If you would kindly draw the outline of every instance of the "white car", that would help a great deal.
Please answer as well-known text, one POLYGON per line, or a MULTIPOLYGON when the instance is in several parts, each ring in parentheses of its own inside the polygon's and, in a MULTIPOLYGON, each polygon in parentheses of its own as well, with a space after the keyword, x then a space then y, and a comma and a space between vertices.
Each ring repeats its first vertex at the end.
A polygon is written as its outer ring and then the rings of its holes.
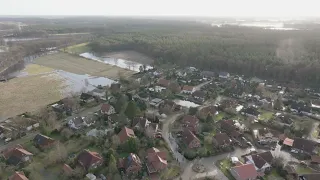
POLYGON ((290 152, 295 153, 299 153, 298 150, 296 150, 292 149, 290 152))

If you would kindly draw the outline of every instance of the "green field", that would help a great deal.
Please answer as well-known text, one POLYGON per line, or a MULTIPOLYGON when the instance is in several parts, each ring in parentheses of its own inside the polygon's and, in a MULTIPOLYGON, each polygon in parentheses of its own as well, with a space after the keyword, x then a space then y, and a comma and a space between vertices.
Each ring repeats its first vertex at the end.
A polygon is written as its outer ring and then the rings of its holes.
POLYGON ((88 46, 87 47, 88 43, 80 43, 82 44, 78 44, 71 46, 70 46, 64 49, 61 49, 62 51, 73 54, 80 54, 85 52, 89 52, 91 50, 88 46))

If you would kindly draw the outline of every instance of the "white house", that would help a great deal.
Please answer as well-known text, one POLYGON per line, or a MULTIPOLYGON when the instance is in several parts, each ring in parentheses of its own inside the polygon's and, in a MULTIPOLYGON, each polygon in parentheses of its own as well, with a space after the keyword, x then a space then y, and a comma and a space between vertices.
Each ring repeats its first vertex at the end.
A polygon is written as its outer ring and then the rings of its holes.
POLYGON ((219 74, 219 78, 223 78, 226 79, 230 77, 230 74, 227 72, 220 72, 219 74))

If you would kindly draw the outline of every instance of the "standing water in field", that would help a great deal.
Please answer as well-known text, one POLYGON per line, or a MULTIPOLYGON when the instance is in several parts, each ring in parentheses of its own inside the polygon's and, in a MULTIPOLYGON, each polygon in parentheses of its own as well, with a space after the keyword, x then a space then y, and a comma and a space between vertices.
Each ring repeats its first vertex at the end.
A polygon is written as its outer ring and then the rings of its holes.
MULTIPOLYGON (((117 66, 121 68, 127 69, 138 72, 140 71, 140 67, 144 65, 143 64, 128 60, 123 59, 111 58, 107 57, 105 58, 99 57, 87 52, 88 53, 83 53, 79 55, 81 56, 88 59, 94 60, 108 64, 117 66)), ((146 66, 146 70, 152 69, 152 67, 148 65, 146 66)))
POLYGON ((59 77, 61 77, 66 80, 66 84, 68 85, 67 92, 80 92, 83 90, 87 91, 91 91, 98 87, 99 85, 104 86, 108 86, 115 82, 114 81, 110 79, 103 77, 98 77, 87 75, 81 75, 63 71, 60 70, 56 72, 61 76, 59 77))

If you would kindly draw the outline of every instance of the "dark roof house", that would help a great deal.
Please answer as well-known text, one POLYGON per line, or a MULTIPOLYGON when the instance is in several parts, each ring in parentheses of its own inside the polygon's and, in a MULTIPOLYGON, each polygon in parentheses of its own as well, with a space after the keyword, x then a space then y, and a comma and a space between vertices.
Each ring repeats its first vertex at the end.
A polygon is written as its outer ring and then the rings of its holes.
POLYGON ((305 153, 309 155, 315 154, 314 153, 314 151, 317 145, 317 143, 313 141, 301 138, 294 138, 293 145, 292 143, 292 148, 293 148, 300 151, 300 152, 305 153))
POLYGON ((55 144, 55 140, 47 136, 41 134, 37 134, 33 140, 34 144, 37 146, 41 148, 47 148, 53 146, 55 144))
POLYGON ((99 153, 90 151, 89 150, 85 150, 80 154, 78 155, 77 160, 80 165, 87 170, 92 169, 90 168, 95 168, 102 165, 103 159, 100 155, 99 153))
POLYGON ((158 149, 153 147, 147 150, 147 169, 149 174, 155 173, 159 172, 167 167, 168 164, 166 158, 167 160, 166 153, 161 151, 158 149))

